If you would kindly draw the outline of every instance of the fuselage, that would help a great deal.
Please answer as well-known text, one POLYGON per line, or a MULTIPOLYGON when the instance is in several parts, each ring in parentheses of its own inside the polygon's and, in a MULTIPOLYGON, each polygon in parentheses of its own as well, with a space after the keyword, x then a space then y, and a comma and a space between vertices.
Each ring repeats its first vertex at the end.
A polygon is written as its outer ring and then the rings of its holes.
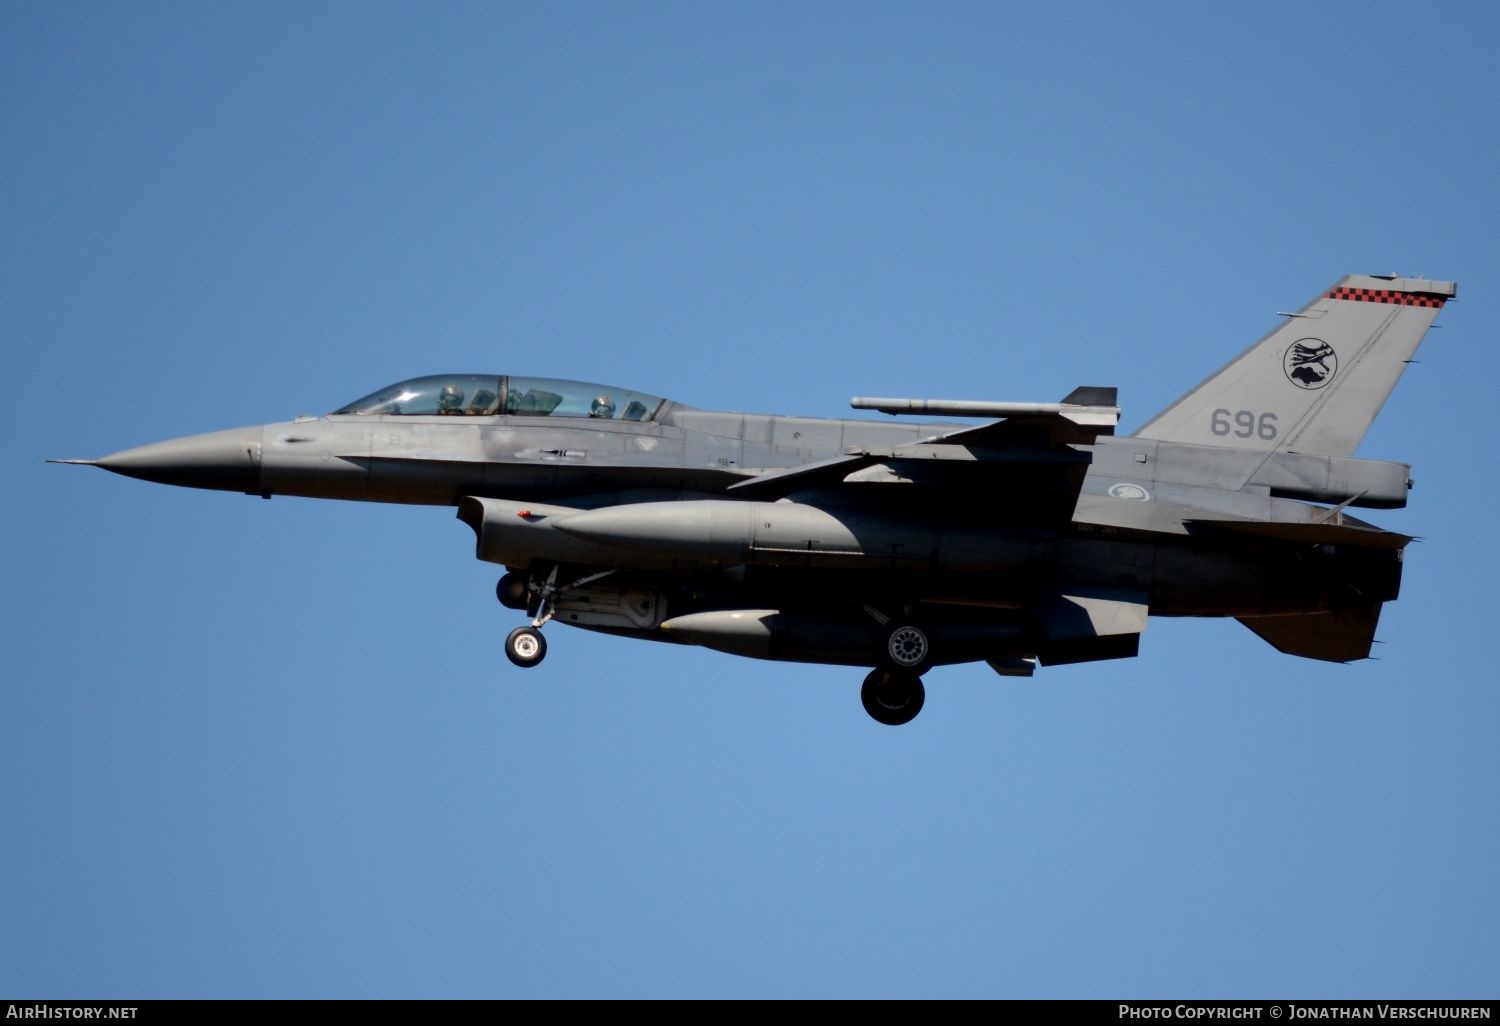
POLYGON ((390 385, 323 416, 177 439, 82 462, 151 481, 248 493, 448 506, 474 531, 478 558, 505 567, 495 595, 530 621, 507 635, 504 654, 517 667, 538 666, 547 651, 542 629, 548 622, 760 658, 870 666, 860 699, 882 724, 907 723, 923 705, 922 673, 935 664, 983 661, 1002 676, 1029 676, 1036 667, 1134 657, 1149 615, 1232 617, 1283 653, 1337 663, 1368 658, 1384 603, 1398 596, 1406 537, 1354 519, 1345 509, 1404 507, 1410 485, 1408 465, 1354 458, 1364 435, 1456 284, 1435 280, 1349 275, 1323 291, 1128 437, 1115 437, 1120 415, 1115 387, 1080 384, 1057 402, 855 397, 850 406, 900 416, 898 420, 812 418, 706 411, 631 389, 563 379, 486 374, 435 374, 390 385), (912 422, 910 416, 960 418, 979 422, 912 422))
MULTIPOLYGON (((1266 537, 1205 537, 1194 524, 1229 521, 1311 524, 1329 511, 1309 501, 1400 506, 1408 486, 1406 465, 1340 458, 1283 456, 1111 437, 1080 448, 1089 460, 1073 514, 1064 526, 1041 527, 1013 517, 1005 478, 938 500, 911 484, 874 482, 838 495, 789 495, 772 503, 740 500, 730 488, 770 470, 798 467, 850 453, 909 445, 953 429, 953 424, 793 417, 704 411, 662 400, 641 420, 507 414, 469 416, 346 412, 188 437, 117 453, 95 462, 115 472, 158 482, 254 494, 455 506, 466 500, 503 500, 587 511, 608 507, 618 529, 611 538, 594 513, 593 538, 580 547, 587 523, 547 540, 484 544, 482 513, 465 517, 481 534, 480 557, 518 569, 576 554, 579 564, 678 576, 739 567, 771 583, 795 574, 814 592, 823 577, 835 588, 864 575, 878 591, 895 585, 928 601, 1000 608, 1022 604, 1041 587, 1112 588, 1143 593, 1155 615, 1254 615, 1327 609, 1343 600, 1348 584, 1329 589, 1327 567, 1266 537)), ((1400 549, 1351 560, 1365 596, 1396 597, 1400 549)))

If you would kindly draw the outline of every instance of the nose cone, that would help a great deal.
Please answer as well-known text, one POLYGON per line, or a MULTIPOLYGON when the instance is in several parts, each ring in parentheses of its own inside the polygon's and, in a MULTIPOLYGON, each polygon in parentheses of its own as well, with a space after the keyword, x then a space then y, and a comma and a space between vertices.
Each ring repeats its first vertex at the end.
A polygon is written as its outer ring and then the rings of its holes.
POLYGON ((260 482, 262 428, 236 429, 186 437, 125 450, 96 460, 93 464, 115 473, 152 482, 189 487, 258 493, 261 489, 260 482))

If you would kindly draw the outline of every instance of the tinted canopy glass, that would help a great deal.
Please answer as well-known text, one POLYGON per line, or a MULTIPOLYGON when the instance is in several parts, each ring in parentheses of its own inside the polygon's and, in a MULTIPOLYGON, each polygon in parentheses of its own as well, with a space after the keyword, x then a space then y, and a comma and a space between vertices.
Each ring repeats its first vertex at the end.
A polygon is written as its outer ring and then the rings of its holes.
POLYGON ((480 375, 433 375, 410 379, 382 389, 334 411, 338 415, 435 416, 493 416, 497 415, 583 417, 640 421, 652 419, 664 400, 660 397, 611 386, 562 379, 480 375))

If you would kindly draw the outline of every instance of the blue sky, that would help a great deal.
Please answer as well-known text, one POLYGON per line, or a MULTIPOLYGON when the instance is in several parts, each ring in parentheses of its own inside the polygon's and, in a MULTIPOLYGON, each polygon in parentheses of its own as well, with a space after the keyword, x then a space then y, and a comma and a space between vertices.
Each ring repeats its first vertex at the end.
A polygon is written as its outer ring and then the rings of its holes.
POLYGON ((0 724, 0 997, 839 998, 1494 998, 1500 995, 1500 756, 1494 743, 1495 481, 1489 394, 1497 373, 1498 8, 1490 4, 549 3, 10 3, 0 5, 0 233, 7 365, 21 383, 0 451, 8 487, 0 724), (555 628, 545 664, 519 672, 500 649, 517 616, 493 601, 494 574, 451 511, 177 490, 42 462, 332 409, 396 379, 439 371, 532 374, 606 381, 709 408, 843 417, 854 394, 1052 402, 1080 384, 1118 385, 1128 432, 1344 273, 1394 273, 1457 280, 1459 290, 1359 452, 1415 465, 1412 505, 1368 518, 1413 536, 1401 598, 1381 619, 1379 659, 1342 667, 1282 656, 1235 622, 1153 620, 1137 660, 1048 669, 1018 682, 973 665, 932 671, 923 715, 894 730, 862 713, 857 669, 766 663, 555 628))

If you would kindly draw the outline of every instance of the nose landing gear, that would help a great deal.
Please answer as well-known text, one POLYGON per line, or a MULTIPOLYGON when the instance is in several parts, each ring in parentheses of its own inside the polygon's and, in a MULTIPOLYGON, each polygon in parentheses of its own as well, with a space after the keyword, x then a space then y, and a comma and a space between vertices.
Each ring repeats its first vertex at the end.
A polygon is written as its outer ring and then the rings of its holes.
POLYGON ((554 566, 545 583, 538 587, 533 587, 530 575, 512 570, 501 577, 496 586, 496 597, 505 608, 524 610, 533 617, 531 624, 515 628, 505 638, 504 651, 509 661, 518 667, 530 668, 539 664, 546 656, 547 644, 539 629, 552 617, 551 607, 556 591, 557 570, 554 566))
POLYGON ((545 656, 547 648, 546 640, 538 628, 530 626, 523 626, 515 629, 507 636, 504 646, 506 656, 514 665, 524 668, 530 668, 540 663, 545 656))
POLYGON ((553 618, 558 603, 566 592, 583 587, 612 574, 613 569, 592 573, 563 584, 558 584, 559 566, 552 565, 543 580, 537 572, 509 571, 496 584, 496 597, 505 608, 524 610, 531 618, 531 624, 513 629, 505 639, 504 649, 507 659, 518 667, 530 668, 540 664, 548 648, 540 629, 553 618))

